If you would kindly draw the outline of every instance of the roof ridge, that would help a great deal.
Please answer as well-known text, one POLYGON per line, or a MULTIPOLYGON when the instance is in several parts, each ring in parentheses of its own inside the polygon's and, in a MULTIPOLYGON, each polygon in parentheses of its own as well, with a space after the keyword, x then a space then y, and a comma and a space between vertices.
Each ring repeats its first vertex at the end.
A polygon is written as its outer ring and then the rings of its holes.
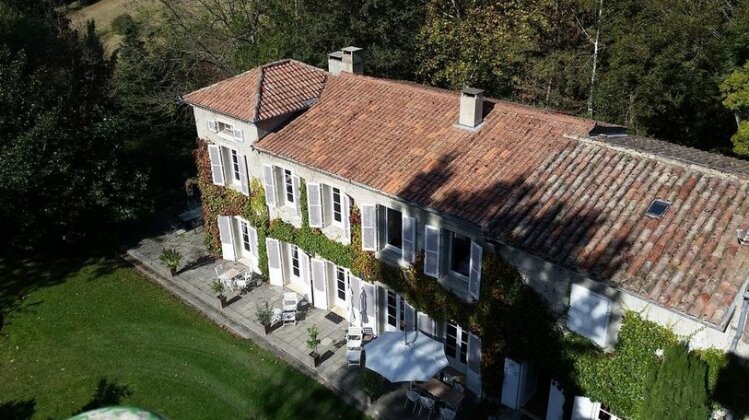
POLYGON ((183 96, 188 96, 211 89, 212 88, 227 81, 239 78, 259 69, 261 67, 254 67, 250 69, 238 74, 225 79, 222 79, 209 85, 196 90, 190 92, 183 96))
MULTIPOLYGON (((597 124, 602 124, 615 125, 605 122, 569 114, 562 111, 551 108, 547 108, 514 102, 506 99, 499 99, 486 96, 485 100, 498 105, 521 109, 530 113, 540 114, 557 118, 560 120, 570 120, 588 123, 591 129, 597 124)), ((338 76, 364 79, 382 84, 391 84, 400 85, 444 96, 455 97, 459 96, 460 92, 455 90, 425 85, 417 82, 406 80, 392 79, 367 75, 358 75, 342 72, 338 76)))
POLYGON ((263 92, 262 87, 265 76, 265 72, 266 66, 260 66, 260 74, 256 83, 256 87, 255 102, 253 109, 253 115, 250 121, 256 121, 260 114, 260 109, 262 100, 262 96, 263 92))
MULTIPOLYGON (((605 148, 627 154, 631 156, 640 157, 654 160, 663 163, 695 170, 707 175, 731 179, 741 182, 749 182, 749 174, 727 168, 718 169, 705 163, 677 156, 666 156, 631 146, 609 143, 594 137, 569 134, 564 134, 564 137, 577 141, 581 143, 605 148)), ((740 159, 687 146, 677 144, 654 138, 647 137, 642 139, 649 141, 654 141, 674 148, 699 152, 745 164, 749 163, 740 159)))

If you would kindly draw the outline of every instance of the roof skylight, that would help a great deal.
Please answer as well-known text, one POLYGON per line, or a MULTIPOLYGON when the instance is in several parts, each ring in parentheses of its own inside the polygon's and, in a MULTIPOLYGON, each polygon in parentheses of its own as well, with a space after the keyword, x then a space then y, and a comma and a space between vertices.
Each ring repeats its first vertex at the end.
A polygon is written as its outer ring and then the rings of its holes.
POLYGON ((672 203, 661 199, 655 199, 650 205, 647 210, 646 216, 653 218, 661 218, 665 213, 672 203))

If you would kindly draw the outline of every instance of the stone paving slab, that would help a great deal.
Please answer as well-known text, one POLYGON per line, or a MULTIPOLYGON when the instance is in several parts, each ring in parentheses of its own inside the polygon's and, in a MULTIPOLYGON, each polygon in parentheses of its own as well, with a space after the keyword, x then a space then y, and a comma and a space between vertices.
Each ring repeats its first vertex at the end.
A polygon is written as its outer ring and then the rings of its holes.
MULTIPOLYGON (((141 240, 137 245, 127 250, 124 257, 150 278, 219 325, 223 326, 242 338, 249 339, 280 357, 300 371, 304 372, 335 392, 345 401, 359 407, 369 416, 376 418, 394 419, 427 418, 412 413, 411 407, 403 408, 406 386, 402 384, 392 384, 387 393, 370 404, 367 398, 359 388, 359 377, 363 367, 348 367, 345 360, 345 333, 348 325, 345 321, 337 324, 324 317, 328 312, 306 305, 302 319, 296 325, 276 326, 269 335, 265 335, 263 326, 257 321, 256 306, 267 301, 270 306, 280 308, 283 294, 289 290, 264 283, 243 293, 225 292, 231 303, 223 310, 210 286, 216 278, 216 267, 220 265, 224 271, 233 268, 243 271, 246 267, 237 262, 213 258, 207 253, 202 230, 185 232, 181 230, 141 240), (319 352, 327 356, 317 368, 312 367, 306 344, 308 327, 316 325, 320 330, 319 338, 326 344, 319 347, 319 352), (164 248, 176 248, 183 256, 183 266, 178 268, 177 276, 172 277, 159 261, 159 256, 164 248)), ((471 418, 468 410, 462 409, 459 418, 471 418)), ((435 412, 432 418, 439 418, 439 413, 435 412)))

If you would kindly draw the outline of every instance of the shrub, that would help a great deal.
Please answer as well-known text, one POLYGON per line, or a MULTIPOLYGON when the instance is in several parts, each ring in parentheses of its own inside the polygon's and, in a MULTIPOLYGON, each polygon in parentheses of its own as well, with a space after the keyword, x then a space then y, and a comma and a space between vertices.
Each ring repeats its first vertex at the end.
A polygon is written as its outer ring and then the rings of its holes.
POLYGON ((702 420, 709 418, 707 387, 707 365, 695 355, 690 353, 685 344, 674 344, 665 350, 663 362, 652 370, 646 389, 641 418, 645 420, 670 418, 702 420))
POLYGON ((135 24, 135 22, 131 15, 126 13, 118 16, 114 18, 111 24, 112 31, 116 34, 121 35, 125 35, 131 27, 132 28, 135 24))

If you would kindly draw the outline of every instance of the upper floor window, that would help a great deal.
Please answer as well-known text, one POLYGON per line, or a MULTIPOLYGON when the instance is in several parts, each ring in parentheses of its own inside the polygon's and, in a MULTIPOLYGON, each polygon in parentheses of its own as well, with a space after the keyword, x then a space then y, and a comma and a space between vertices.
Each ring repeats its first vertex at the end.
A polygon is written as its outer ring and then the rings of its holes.
POLYGON ((465 236, 451 231, 450 239, 451 237, 450 250, 450 270, 463 276, 468 277, 470 272, 471 252, 471 240, 465 236))
POLYGON ((286 168, 284 171, 285 199, 286 203, 293 206, 295 202, 295 199, 293 183, 292 172, 286 168))
POLYGON ((301 277, 300 263, 298 247, 291 245, 290 248, 291 260, 292 272, 294 277, 301 277))
POLYGON ((346 273, 344 268, 336 266, 336 284, 337 296, 339 300, 345 302, 346 300, 346 292, 347 288, 346 281, 346 273))
POLYGON ((243 131, 231 124, 227 123, 223 121, 212 120, 208 120, 208 130, 212 132, 217 133, 222 137, 233 140, 238 141, 243 141, 243 131))
POLYGON ((239 156, 236 150, 230 149, 231 158, 232 166, 233 182, 237 183, 241 182, 240 161, 239 156))
POLYGON ((218 130, 219 134, 222 134, 229 137, 233 137, 234 128, 233 125, 220 121, 217 122, 218 126, 218 130))
POLYGON ((401 212, 390 208, 387 208, 385 212, 386 224, 386 246, 388 246, 400 250, 402 246, 402 216, 401 212))
POLYGON ((343 219, 342 214, 342 202, 340 189, 332 187, 331 191, 332 199, 331 201, 332 205, 332 218, 335 223, 342 223, 343 219))

